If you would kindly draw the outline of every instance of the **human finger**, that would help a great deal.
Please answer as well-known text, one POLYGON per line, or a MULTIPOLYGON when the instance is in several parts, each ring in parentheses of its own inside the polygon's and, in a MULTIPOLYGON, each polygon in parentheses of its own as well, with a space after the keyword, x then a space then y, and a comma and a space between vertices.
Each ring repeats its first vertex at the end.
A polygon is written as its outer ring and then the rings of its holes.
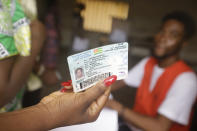
POLYGON ((70 80, 66 82, 62 82, 61 85, 63 87, 69 90, 69 89, 73 89, 72 82, 71 80, 70 80))
POLYGON ((86 112, 86 116, 87 116, 89 117, 85 117, 89 119, 88 121, 92 121, 96 120, 96 119, 101 111, 105 105, 109 97, 111 89, 111 87, 107 88, 107 89, 103 95, 102 95, 89 106, 86 112))
POLYGON ((117 77, 118 76, 114 75, 112 76, 111 76, 107 78, 103 81, 98 83, 93 87, 89 89, 84 92, 84 97, 83 99, 86 104, 89 104, 86 106, 90 106, 88 105, 92 104, 93 101, 98 100, 96 99, 103 95, 107 88, 108 87, 116 81, 117 77))

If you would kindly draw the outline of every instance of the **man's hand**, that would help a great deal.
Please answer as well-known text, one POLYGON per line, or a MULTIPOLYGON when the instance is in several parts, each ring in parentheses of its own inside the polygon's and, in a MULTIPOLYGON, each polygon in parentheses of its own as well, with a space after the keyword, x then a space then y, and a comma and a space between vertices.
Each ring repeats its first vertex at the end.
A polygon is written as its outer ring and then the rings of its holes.
POLYGON ((138 128, 149 131, 168 131, 170 128, 172 123, 173 122, 164 116, 159 114, 155 117, 151 117, 144 115, 138 113, 124 106, 117 101, 113 100, 108 100, 106 107, 116 110, 123 119, 134 126, 136 126, 138 128))
POLYGON ((119 115, 123 115, 122 114, 124 110, 124 106, 117 101, 115 100, 108 100, 106 104, 106 107, 110 108, 117 111, 119 114, 119 115))

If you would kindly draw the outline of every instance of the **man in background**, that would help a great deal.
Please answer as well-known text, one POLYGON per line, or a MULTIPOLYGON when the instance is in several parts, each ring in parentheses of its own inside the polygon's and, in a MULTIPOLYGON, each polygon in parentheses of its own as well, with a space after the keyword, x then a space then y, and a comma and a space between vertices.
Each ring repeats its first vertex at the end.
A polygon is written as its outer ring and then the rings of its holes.
POLYGON ((133 109, 128 109, 118 102, 114 100, 110 100, 107 105, 109 107, 118 111, 119 115, 130 125, 131 129, 135 131, 140 129, 144 130, 159 131, 171 130, 176 131, 188 131, 190 127, 190 123, 192 111, 192 107, 196 98, 197 92, 197 79, 195 74, 193 70, 180 59, 180 52, 182 48, 186 45, 189 39, 194 34, 195 30, 195 23, 191 17, 187 14, 179 11, 175 11, 165 16, 162 21, 162 25, 160 31, 155 35, 154 42, 154 47, 152 51, 152 56, 142 59, 134 68, 129 71, 128 77, 124 80, 116 82, 113 86, 113 90, 126 86, 138 87, 134 107, 133 109))

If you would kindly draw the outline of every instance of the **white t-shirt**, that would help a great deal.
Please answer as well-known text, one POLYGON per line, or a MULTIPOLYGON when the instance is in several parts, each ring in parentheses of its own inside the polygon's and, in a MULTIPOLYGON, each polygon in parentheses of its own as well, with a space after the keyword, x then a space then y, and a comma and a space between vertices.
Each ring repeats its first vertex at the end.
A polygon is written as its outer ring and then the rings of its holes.
MULTIPOLYGON (((158 109, 158 113, 164 116, 173 121, 183 125, 187 125, 189 121, 190 114, 192 106, 195 101, 197 94, 197 78, 194 72, 184 72, 177 77, 173 83, 172 86, 168 92, 165 99, 158 109)), ((134 87, 139 87, 140 84, 144 74, 144 67, 149 57, 147 57, 143 59, 135 66, 129 72, 128 77, 124 80, 127 85, 134 87)), ((156 64, 153 70, 153 73, 151 81, 150 91, 152 91, 157 80, 164 71, 165 70, 157 65, 156 64)))

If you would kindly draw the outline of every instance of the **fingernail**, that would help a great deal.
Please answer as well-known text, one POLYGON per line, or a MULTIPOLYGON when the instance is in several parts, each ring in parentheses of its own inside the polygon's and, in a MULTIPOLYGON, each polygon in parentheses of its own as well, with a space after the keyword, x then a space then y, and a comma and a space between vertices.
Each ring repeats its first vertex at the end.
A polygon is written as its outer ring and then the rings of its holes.
POLYGON ((113 75, 109 77, 104 80, 105 87, 106 85, 107 87, 114 83, 116 81, 117 77, 116 75, 113 75))
POLYGON ((66 92, 67 89, 66 88, 62 88, 60 91, 60 92, 64 92, 62 93, 66 92))
POLYGON ((73 80, 68 80, 67 83, 68 81, 71 85, 72 81, 73 80))
POLYGON ((65 87, 63 86, 71 86, 71 83, 69 82, 62 82, 61 85, 61 86, 65 87))

